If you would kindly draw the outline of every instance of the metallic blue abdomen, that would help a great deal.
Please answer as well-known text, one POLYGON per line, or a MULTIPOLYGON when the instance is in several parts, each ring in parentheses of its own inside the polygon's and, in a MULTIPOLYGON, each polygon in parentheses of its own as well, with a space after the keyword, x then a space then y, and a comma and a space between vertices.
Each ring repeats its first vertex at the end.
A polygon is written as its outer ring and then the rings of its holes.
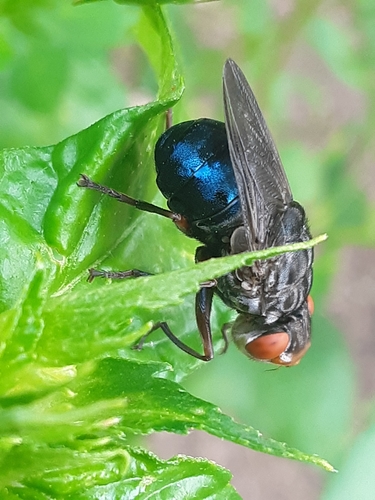
POLYGON ((205 231, 205 226, 211 233, 216 231, 222 237, 230 233, 233 229, 233 218, 238 222, 240 214, 240 207, 238 197, 238 191, 230 159, 226 132, 224 123, 208 119, 202 119, 180 123, 170 128, 157 141, 155 149, 155 162, 157 174, 157 185, 168 201, 168 205, 171 210, 184 216, 192 227, 192 235, 207 245, 207 239, 199 233, 205 231))

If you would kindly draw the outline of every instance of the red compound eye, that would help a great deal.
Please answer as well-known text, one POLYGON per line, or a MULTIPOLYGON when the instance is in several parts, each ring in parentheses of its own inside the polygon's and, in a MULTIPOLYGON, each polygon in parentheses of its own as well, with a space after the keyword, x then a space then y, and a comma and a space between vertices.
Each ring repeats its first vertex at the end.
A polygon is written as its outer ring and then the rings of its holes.
POLYGON ((245 347, 248 353, 254 358, 260 360, 267 360, 272 361, 280 356, 284 352, 287 347, 289 343, 289 335, 285 332, 278 332, 270 334, 261 336, 250 342, 245 347))
POLYGON ((308 311, 309 311, 310 316, 312 316, 314 311, 314 302, 310 294, 307 298, 308 311))

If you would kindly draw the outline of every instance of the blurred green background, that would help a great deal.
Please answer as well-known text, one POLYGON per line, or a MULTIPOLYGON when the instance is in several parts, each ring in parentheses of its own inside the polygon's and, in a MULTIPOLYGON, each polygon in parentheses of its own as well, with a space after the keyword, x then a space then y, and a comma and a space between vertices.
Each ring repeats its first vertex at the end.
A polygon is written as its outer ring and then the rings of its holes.
MULTIPOLYGON (((316 453, 330 461, 341 471, 334 476, 304 465, 258 454, 198 433, 182 438, 159 434, 148 440, 152 449, 165 457, 178 453, 204 455, 229 468, 234 474, 233 482, 244 499, 293 498, 315 499, 374 498, 375 434, 373 403, 375 389, 373 320, 375 308, 375 273, 374 269, 375 215, 374 115, 375 5, 372 0, 338 2, 325 0, 292 1, 230 0, 203 4, 166 6, 186 81, 186 92, 174 112, 175 122, 204 116, 222 119, 221 73, 225 58, 232 57, 243 69, 256 95, 277 144, 296 199, 305 206, 314 236, 327 231, 330 239, 317 249, 313 292, 315 307, 312 348, 297 368, 276 370, 246 360, 232 345, 226 356, 217 356, 183 383, 192 393, 219 405, 224 411, 270 436, 310 453, 316 453)), ((78 131, 116 109, 153 100, 157 87, 150 67, 131 30, 139 17, 139 8, 102 2, 76 7, 63 0, 1 0, 0 5, 0 144, 2 148, 51 145, 78 131)), ((218 302, 216 312, 219 319, 225 309, 218 302)))

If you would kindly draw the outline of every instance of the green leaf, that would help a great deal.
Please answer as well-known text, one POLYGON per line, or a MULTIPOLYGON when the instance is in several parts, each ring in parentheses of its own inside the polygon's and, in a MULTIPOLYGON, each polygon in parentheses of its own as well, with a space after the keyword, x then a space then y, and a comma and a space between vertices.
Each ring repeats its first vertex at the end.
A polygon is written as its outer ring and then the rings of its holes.
POLYGON ((333 470, 327 462, 315 456, 309 456, 276 441, 264 438, 259 432, 249 427, 236 423, 212 405, 196 398, 181 389, 177 384, 160 377, 169 367, 165 365, 149 363, 145 364, 108 358, 97 363, 90 363, 79 369, 74 380, 58 390, 27 403, 10 398, 1 400, 4 408, 0 414, 2 437, 0 444, 0 457, 1 461, 0 492, 7 488, 16 491, 15 483, 55 494, 80 494, 80 489, 93 487, 94 491, 121 491, 124 496, 134 490, 157 494, 161 487, 173 492, 173 487, 181 487, 181 482, 189 485, 187 489, 209 487, 233 493, 228 485, 229 474, 221 468, 202 460, 181 458, 164 462, 159 461, 157 471, 148 469, 147 478, 151 474, 152 480, 140 480, 146 473, 142 458, 133 447, 124 449, 125 442, 121 436, 165 430, 171 432, 186 433, 191 429, 200 429, 217 436, 260 451, 319 465, 328 470, 333 470), (197 475, 201 478, 197 481, 193 480, 197 475))
POLYGON ((95 432, 100 435, 117 437, 123 434, 148 434, 152 432, 166 431, 186 434, 192 429, 203 430, 217 436, 262 452, 315 464, 332 471, 331 465, 318 457, 305 454, 286 445, 264 437, 255 429, 235 422, 211 404, 193 397, 174 382, 163 377, 172 367, 158 363, 143 363, 119 359, 107 358, 96 363, 89 362, 79 368, 72 381, 66 384, 61 380, 59 390, 33 400, 20 406, 16 404, 17 398, 3 398, 3 406, 10 406, 0 414, 0 424, 4 437, 13 438, 18 434, 26 440, 56 444, 70 441, 83 435, 89 435, 95 432))
MULTIPOLYGON (((152 164, 152 150, 149 146, 150 140, 155 140, 159 129, 159 117, 179 99, 184 88, 177 67, 173 64, 171 40, 159 9, 146 9, 141 25, 153 23, 155 30, 149 32, 149 40, 160 38, 157 43, 161 46, 160 57, 169 61, 160 74, 160 87, 163 91, 163 99, 144 106, 118 111, 104 118, 87 129, 52 147, 3 150, 0 156, 1 206, 3 224, 0 228, 2 274, 4 278, 0 292, 0 302, 5 308, 13 305, 28 280, 36 261, 36 250, 44 254, 50 252, 43 265, 57 267, 61 270, 53 285, 57 289, 62 283, 71 283, 73 279, 98 257, 112 251, 121 236, 117 230, 95 245, 93 239, 102 226, 122 227, 123 212, 116 217, 107 210, 107 216, 102 215, 103 210, 94 206, 94 201, 75 185, 80 173, 90 170, 90 174, 103 181, 109 174, 112 178, 121 177, 120 187, 126 184, 131 191, 133 184, 144 187, 144 180, 135 175, 134 169, 139 165, 152 164), (90 218, 89 228, 84 228, 90 218), (133 167, 124 170, 124 165, 133 167)), ((147 188, 143 192, 147 197, 147 188)))
POLYGON ((94 486, 112 484, 123 479, 129 468, 131 459, 129 453, 123 449, 102 449, 98 451, 92 450, 77 450, 64 446, 49 447, 42 444, 16 444, 4 457, 1 465, 2 471, 0 482, 0 490, 2 498, 7 498, 6 494, 8 490, 22 498, 54 498, 59 497, 70 498, 69 495, 94 486), (47 497, 42 496, 44 491, 47 497))
MULTIPOLYGON (((85 453, 75 450, 56 448, 53 453, 42 448, 36 453, 40 461, 31 463, 27 456, 18 449, 18 456, 14 455, 14 459, 20 460, 30 475, 26 487, 14 484, 1 491, 3 498, 14 498, 7 495, 11 492, 16 498, 48 499, 61 498, 79 500, 96 498, 147 499, 182 499, 191 498, 204 499, 213 498, 235 500, 240 498, 230 484, 231 474, 223 468, 207 460, 178 456, 165 461, 158 459, 155 455, 138 448, 129 448, 115 452, 109 446, 106 451, 85 453), (54 467, 57 457, 66 463, 62 476, 60 470, 54 467), (48 468, 47 475, 42 467, 48 468), (98 476, 99 469, 102 475, 98 476)), ((117 444, 120 449, 121 444, 120 440, 117 444)))
POLYGON ((188 498, 209 499, 237 500, 241 498, 229 483, 231 474, 221 467, 204 459, 194 459, 182 456, 174 457, 166 461, 159 460, 153 455, 138 449, 134 449, 129 452, 139 468, 132 476, 119 482, 104 487, 100 486, 91 489, 74 498, 82 499, 89 498, 136 498, 142 500, 155 499, 184 499, 188 498), (139 476, 145 476, 143 481, 139 481, 139 476))

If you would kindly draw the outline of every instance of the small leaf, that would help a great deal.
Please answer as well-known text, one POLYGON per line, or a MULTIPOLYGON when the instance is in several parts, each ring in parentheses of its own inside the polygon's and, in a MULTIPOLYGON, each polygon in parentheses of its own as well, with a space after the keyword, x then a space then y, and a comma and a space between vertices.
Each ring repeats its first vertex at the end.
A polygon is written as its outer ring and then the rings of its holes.
POLYGON ((24 466, 23 470, 24 484, 21 485, 15 481, 5 489, 0 486, 1 498, 26 498, 52 500, 62 495, 67 499, 81 500, 97 498, 146 499, 182 499, 191 498, 204 499, 213 498, 229 500, 240 500, 239 496, 230 484, 231 474, 223 468, 207 460, 178 456, 165 461, 158 459, 155 455, 138 448, 125 448, 119 439, 111 443, 106 451, 98 452, 94 449, 86 453, 66 448, 47 449, 42 447, 37 452, 33 451, 32 456, 38 456, 39 462, 31 462, 26 454, 30 449, 20 446, 14 453, 11 463, 18 459, 24 466), (9 491, 15 496, 9 497, 9 491), (48 468, 47 474, 43 468, 48 468), (59 468, 55 467, 58 462, 59 468))

